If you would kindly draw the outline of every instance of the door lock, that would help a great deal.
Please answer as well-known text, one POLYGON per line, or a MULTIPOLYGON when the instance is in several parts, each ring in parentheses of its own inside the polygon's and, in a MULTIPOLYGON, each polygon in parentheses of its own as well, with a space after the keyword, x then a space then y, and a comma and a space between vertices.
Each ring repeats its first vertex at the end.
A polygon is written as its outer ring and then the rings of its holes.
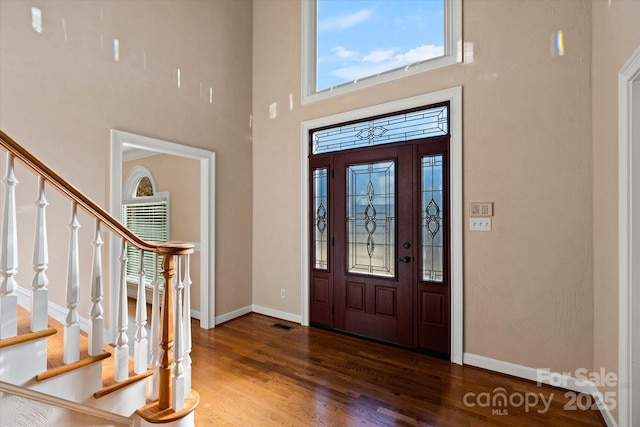
POLYGON ((411 261, 411 257, 407 256, 403 256, 405 257, 399 258, 400 263, 401 262, 406 263, 410 263, 411 261))

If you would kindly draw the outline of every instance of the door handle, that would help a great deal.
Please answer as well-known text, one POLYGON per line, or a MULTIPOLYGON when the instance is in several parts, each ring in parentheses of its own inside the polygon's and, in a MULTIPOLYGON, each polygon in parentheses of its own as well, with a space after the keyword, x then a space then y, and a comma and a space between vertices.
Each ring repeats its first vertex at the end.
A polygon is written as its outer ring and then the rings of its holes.
POLYGON ((411 257, 407 256, 403 256, 405 257, 399 258, 400 263, 401 262, 406 263, 410 263, 411 261, 411 257))

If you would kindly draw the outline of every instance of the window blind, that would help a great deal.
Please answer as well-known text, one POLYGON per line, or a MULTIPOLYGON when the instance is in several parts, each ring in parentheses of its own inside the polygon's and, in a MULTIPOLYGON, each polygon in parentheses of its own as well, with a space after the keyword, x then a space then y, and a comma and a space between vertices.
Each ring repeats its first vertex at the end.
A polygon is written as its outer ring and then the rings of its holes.
MULTIPOLYGON (((167 241, 168 230, 167 217, 168 207, 166 199, 161 201, 128 203, 123 204, 123 215, 124 225, 140 238, 146 241, 158 243, 167 241)), ((126 253, 128 258, 127 269, 127 279, 134 282, 138 281, 140 265, 140 250, 134 246, 127 245, 126 253)), ((145 253, 144 258, 144 268, 149 285, 154 277, 155 267, 155 255, 152 253, 145 253)), ((161 269, 162 257, 158 257, 158 268, 161 269)), ((160 283, 163 284, 163 279, 160 275, 160 283)))

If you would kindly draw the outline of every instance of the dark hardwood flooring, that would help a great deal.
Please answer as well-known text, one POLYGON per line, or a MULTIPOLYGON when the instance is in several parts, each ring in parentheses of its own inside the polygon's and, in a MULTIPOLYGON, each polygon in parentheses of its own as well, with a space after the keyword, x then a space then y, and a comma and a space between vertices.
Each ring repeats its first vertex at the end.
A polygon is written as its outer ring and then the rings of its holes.
POLYGON ((538 387, 535 383, 467 366, 458 366, 447 361, 399 348, 315 328, 305 327, 256 314, 249 314, 207 331, 200 328, 197 321, 193 320, 192 383, 202 398, 194 416, 198 426, 494 426, 604 426, 598 411, 564 410, 565 405, 571 401, 564 395, 566 390, 544 386, 538 387), (491 400, 502 390, 516 405, 498 406, 481 406, 489 396, 491 400), (539 399, 538 404, 527 409, 520 402, 520 397, 532 400, 534 395, 539 399), (274 322, 291 326, 291 331, 273 327, 274 322), (546 411, 541 396, 547 401, 553 398, 546 411))

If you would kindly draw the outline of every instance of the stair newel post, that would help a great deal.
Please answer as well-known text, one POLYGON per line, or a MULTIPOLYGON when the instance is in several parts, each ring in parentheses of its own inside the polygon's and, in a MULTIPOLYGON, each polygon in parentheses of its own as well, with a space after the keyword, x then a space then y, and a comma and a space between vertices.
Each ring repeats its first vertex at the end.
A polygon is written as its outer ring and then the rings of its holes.
POLYGON ((103 353, 104 310, 101 304, 104 295, 103 286, 102 263, 102 257, 101 248, 104 243, 101 236, 100 221, 96 219, 95 224, 94 238, 92 242, 93 248, 93 259, 91 289, 91 296, 92 306, 90 312, 89 349, 89 355, 93 356, 103 353))
POLYGON ((148 370, 148 353, 147 332, 145 327, 147 323, 146 294, 146 273, 144 269, 144 259, 145 251, 140 249, 140 266, 138 275, 139 279, 138 283, 136 307, 136 331, 134 347, 134 373, 139 374, 148 370))
POLYGON ((153 371, 153 375, 150 380, 149 387, 149 392, 150 400, 154 401, 158 399, 159 377, 159 368, 161 351, 160 344, 160 292, 159 269, 159 257, 157 253, 154 254, 154 276, 152 284, 153 289, 152 300, 152 310, 150 332, 150 343, 151 361, 148 368, 153 371))
POLYGON ((161 315, 161 337, 160 341, 161 355, 159 370, 159 379, 160 377, 158 406, 162 410, 171 408, 172 387, 172 383, 171 379, 174 361, 173 357, 174 333, 174 310, 172 285, 175 274, 175 262, 173 252, 164 252, 163 269, 162 274, 164 278, 165 287, 163 297, 163 303, 161 315))
MULTIPOLYGON (((172 376, 175 367, 174 360, 174 330, 181 337, 182 320, 181 299, 183 294, 177 289, 183 285, 179 273, 176 278, 175 291, 173 286, 176 275, 176 257, 187 254, 193 253, 193 243, 167 242, 158 245, 158 253, 164 256, 162 273, 165 283, 161 316, 161 336, 160 341, 161 353, 159 372, 160 383, 159 388, 158 409, 163 410, 171 408, 175 411, 176 403, 172 404, 172 400, 179 400, 178 407, 184 407, 184 388, 180 394, 173 393, 173 385, 172 376), (174 305, 174 291, 180 301, 174 305), (179 399, 174 399, 173 396, 179 396, 179 399)), ((182 357, 181 351, 180 347, 176 351, 176 355, 182 357)))
POLYGON ((80 227, 77 214, 77 203, 73 201, 72 206, 71 220, 69 224, 70 233, 68 263, 67 274, 66 301, 68 310, 64 327, 64 348, 63 363, 68 364, 79 361, 80 351, 79 345, 80 337, 80 332, 78 306, 79 302, 79 259, 78 230, 80 227))
POLYGON ((128 328, 127 284, 126 278, 127 264, 128 259, 127 254, 127 245, 124 239, 122 241, 120 261, 120 273, 118 286, 116 324, 116 331, 114 367, 114 378, 116 382, 125 381, 128 377, 128 361, 129 353, 128 338, 126 332, 128 328))
POLYGON ((37 213, 33 255, 33 267, 35 274, 32 283, 33 295, 31 301, 31 308, 30 329, 33 333, 48 328, 48 279, 45 273, 48 267, 48 249, 46 215, 46 208, 49 204, 46 199, 45 194, 45 180, 40 175, 38 178, 38 191, 36 199, 34 203, 37 209, 37 213))
POLYGON ((7 154, 6 161, 6 176, 2 179, 6 189, 5 194, 2 231, 0 262, 0 339, 15 337, 17 333, 17 283, 14 277, 18 270, 18 259, 17 234, 15 188, 18 183, 14 171, 14 159, 11 154, 7 154))
POLYGON ((185 399, 191 397, 191 375, 192 371, 191 367, 192 361, 190 354, 192 349, 191 322, 191 313, 190 290, 192 282, 190 275, 190 254, 185 254, 185 268, 184 291, 184 299, 183 320, 184 332, 183 336, 184 346, 184 361, 183 359, 185 382, 185 399))
POLYGON ((185 384, 183 360, 183 302, 184 284, 182 276, 182 256, 178 256, 177 273, 175 284, 175 294, 176 298, 175 307, 175 324, 174 328, 175 334, 175 362, 173 372, 173 385, 172 408, 175 412, 184 409, 185 384))

